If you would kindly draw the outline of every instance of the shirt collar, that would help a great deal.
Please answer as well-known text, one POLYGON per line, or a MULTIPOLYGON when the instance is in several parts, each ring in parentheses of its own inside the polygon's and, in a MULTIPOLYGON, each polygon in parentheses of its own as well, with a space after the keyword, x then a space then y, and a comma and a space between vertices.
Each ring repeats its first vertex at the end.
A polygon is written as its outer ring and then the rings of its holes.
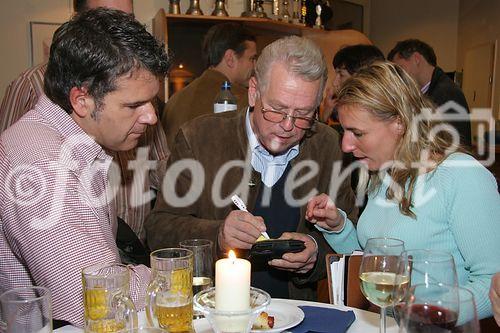
POLYGON ((421 92, 424 94, 428 91, 431 81, 427 82, 421 89, 421 92))
POLYGON ((109 163, 112 158, 105 151, 102 147, 78 125, 68 113, 59 106, 51 101, 47 96, 42 95, 37 104, 37 110, 62 136, 64 148, 68 149, 63 152, 67 153, 71 152, 71 155, 77 155, 79 159, 86 161, 86 163, 91 164, 96 160, 108 160, 109 163))

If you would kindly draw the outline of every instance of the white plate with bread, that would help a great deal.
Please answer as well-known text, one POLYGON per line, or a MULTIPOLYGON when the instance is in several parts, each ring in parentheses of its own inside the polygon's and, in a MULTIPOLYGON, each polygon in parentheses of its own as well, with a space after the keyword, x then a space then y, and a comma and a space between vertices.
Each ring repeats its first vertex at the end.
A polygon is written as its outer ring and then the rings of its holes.
MULTIPOLYGON (((255 323, 251 333, 260 333, 264 332, 268 333, 275 332, 281 332, 297 325, 304 320, 304 312, 298 307, 279 300, 272 300, 269 306, 265 311, 269 316, 274 318, 274 324, 272 328, 270 327, 261 328, 257 329, 255 323)), ((262 317, 261 319, 262 323, 265 323, 262 317)), ((256 322, 258 323, 259 318, 256 322)))
MULTIPOLYGON (((298 307, 279 300, 271 300, 270 304, 266 310, 267 316, 273 317, 274 323, 272 328, 269 327, 257 329, 254 327, 251 332, 254 333, 263 333, 282 332, 299 324, 304 318, 304 312, 298 307)), ((203 318, 194 321, 195 333, 211 333, 213 331, 207 319, 203 318)), ((263 322, 268 319, 264 314, 263 317, 266 320, 260 319, 263 322)))

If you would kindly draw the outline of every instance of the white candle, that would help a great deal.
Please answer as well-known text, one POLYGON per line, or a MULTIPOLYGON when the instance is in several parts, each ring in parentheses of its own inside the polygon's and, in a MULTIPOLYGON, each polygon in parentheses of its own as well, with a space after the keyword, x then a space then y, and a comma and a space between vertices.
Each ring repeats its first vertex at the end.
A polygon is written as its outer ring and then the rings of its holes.
POLYGON ((215 305, 217 310, 224 311, 242 311, 250 309, 250 279, 251 265, 248 260, 236 258, 234 251, 230 250, 229 253, 228 258, 219 260, 216 262, 215 285, 215 305))

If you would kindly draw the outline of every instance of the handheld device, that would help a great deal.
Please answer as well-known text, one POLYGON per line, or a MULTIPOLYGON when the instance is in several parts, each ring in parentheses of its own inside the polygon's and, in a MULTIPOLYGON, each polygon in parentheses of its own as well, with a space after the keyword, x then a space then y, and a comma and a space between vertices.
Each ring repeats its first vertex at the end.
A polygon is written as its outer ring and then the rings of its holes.
POLYGON ((300 252, 304 250, 305 246, 304 242, 300 240, 288 239, 270 239, 256 242, 250 250, 250 259, 263 260, 269 260, 282 258, 283 254, 292 252, 293 253, 300 252))

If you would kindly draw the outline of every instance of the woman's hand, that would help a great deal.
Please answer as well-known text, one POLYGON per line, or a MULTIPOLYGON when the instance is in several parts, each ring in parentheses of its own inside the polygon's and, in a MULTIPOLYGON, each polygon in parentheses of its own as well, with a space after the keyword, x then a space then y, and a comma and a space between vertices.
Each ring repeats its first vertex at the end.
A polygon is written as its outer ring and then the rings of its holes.
POLYGON ((312 198, 308 201, 305 218, 310 222, 316 224, 324 229, 331 231, 338 231, 342 229, 345 221, 334 203, 328 195, 324 194, 321 194, 312 198))

